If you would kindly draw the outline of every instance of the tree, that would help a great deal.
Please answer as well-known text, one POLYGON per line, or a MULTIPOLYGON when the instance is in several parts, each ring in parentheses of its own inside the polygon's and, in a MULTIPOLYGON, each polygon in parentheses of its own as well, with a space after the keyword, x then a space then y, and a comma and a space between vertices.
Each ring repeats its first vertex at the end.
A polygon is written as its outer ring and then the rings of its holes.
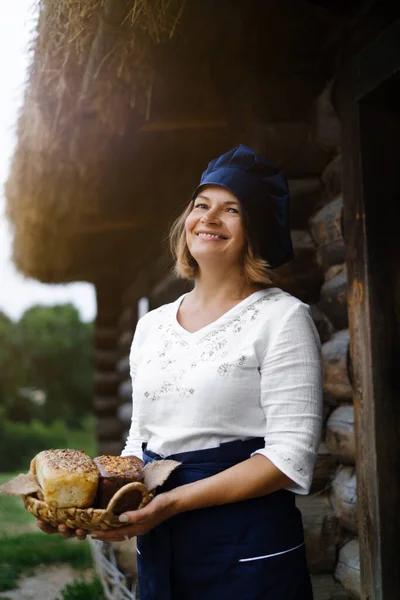
POLYGON ((14 364, 11 358, 13 353, 12 349, 14 336, 14 330, 15 326, 14 322, 10 319, 0 310, 0 399, 3 405, 7 405, 10 400, 10 396, 15 388, 16 383, 13 383, 13 368, 14 364))
POLYGON ((92 342, 93 328, 92 324, 82 322, 76 308, 70 304, 49 307, 37 306, 28 309, 17 323, 13 323, 4 315, 0 315, 0 396, 5 404, 8 418, 27 421, 34 417, 39 418, 48 423, 58 419, 63 419, 71 426, 79 426, 83 416, 91 411, 92 395, 92 342), (35 404, 35 399, 45 397, 45 402, 35 404))

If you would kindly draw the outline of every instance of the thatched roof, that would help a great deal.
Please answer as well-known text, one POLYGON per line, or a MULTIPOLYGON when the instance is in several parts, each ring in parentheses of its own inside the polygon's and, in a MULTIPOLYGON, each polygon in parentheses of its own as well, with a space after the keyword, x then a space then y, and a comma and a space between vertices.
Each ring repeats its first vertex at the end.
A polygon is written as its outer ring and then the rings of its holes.
POLYGON ((98 215, 104 181, 100 175, 105 172, 117 140, 126 129, 134 111, 141 117, 146 112, 151 91, 153 45, 172 36, 184 6, 184 0, 41 0, 38 5, 39 15, 33 55, 25 99, 18 124, 18 143, 6 189, 7 209, 15 230, 14 259, 19 269, 25 273, 46 280, 57 279, 71 260, 71 242, 79 226, 98 215))
POLYGON ((24 274, 48 282, 83 279, 94 281, 117 270, 128 261, 133 270, 154 253, 156 240, 160 240, 169 219, 179 210, 208 159, 239 141, 265 149, 271 160, 282 163, 291 175, 317 176, 327 159, 313 139, 307 120, 313 100, 325 83, 324 62, 331 51, 330 34, 341 19, 303 0, 199 0, 40 0, 38 25, 26 94, 18 124, 18 142, 6 188, 7 211, 14 228, 14 261, 24 274))

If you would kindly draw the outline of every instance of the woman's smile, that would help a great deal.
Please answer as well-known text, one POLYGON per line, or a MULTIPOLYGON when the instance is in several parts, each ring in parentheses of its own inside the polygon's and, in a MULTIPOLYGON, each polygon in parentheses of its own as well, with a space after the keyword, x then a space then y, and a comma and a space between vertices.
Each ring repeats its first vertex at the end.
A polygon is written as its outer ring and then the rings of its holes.
POLYGON ((210 232, 201 231, 199 232, 195 232, 198 237, 203 239, 207 241, 224 241, 228 238, 219 234, 210 232))

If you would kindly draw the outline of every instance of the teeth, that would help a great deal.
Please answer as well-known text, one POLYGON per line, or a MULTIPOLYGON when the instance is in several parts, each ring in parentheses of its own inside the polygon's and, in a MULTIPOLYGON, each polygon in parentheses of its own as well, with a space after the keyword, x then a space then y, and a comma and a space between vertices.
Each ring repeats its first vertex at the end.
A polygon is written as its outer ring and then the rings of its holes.
POLYGON ((225 239, 221 236, 214 234, 198 233, 200 234, 196 234, 201 237, 205 237, 217 239, 225 239))

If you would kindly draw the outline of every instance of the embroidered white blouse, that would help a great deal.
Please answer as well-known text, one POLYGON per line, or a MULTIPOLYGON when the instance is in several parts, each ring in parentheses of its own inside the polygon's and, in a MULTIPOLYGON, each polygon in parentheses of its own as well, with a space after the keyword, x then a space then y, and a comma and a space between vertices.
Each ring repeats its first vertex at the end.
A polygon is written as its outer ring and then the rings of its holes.
POLYGON ((265 438, 265 445, 255 452, 265 456, 293 481, 287 488, 299 494, 308 494, 321 432, 322 412, 322 372, 319 337, 308 306, 277 287, 255 292, 212 323, 193 333, 188 332, 178 323, 176 315, 184 296, 146 314, 138 322, 130 353, 130 365, 133 389, 133 408, 130 432, 122 454, 142 457, 141 444, 147 442, 149 449, 163 456, 181 452, 215 447, 224 442, 255 437, 265 438))

